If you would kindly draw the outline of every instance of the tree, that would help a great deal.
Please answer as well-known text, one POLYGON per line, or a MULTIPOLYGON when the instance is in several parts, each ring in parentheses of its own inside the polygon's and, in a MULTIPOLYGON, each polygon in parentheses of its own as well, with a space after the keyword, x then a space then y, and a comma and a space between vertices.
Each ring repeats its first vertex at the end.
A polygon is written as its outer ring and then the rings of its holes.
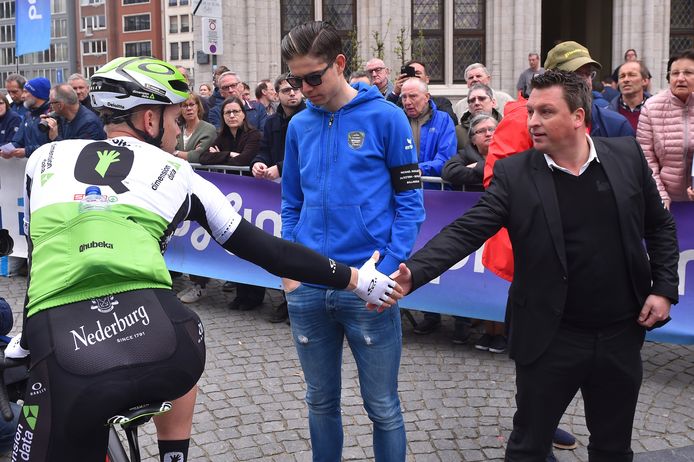
POLYGON ((362 69, 364 65, 364 61, 360 54, 361 43, 358 37, 358 31, 356 27, 348 33, 347 36, 347 42, 348 52, 350 56, 350 61, 348 67, 351 73, 362 69))

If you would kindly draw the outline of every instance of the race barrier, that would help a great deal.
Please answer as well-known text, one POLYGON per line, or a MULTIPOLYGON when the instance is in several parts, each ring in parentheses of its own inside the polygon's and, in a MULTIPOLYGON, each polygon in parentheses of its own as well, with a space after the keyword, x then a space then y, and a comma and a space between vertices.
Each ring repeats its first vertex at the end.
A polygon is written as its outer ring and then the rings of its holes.
MULTIPOLYGON (((482 248, 473 254, 459 262, 441 276, 402 300, 401 307, 481 319, 503 321, 509 283, 496 276, 484 268, 481 262, 482 248)), ((281 288, 280 279, 251 264, 232 255, 212 241, 209 235, 196 223, 184 222, 175 232, 165 255, 169 268, 176 271, 274 288, 281 288)), ((679 285, 680 303, 672 308, 672 322, 647 334, 650 340, 672 343, 694 344, 694 272, 686 273, 687 265, 694 257, 694 203, 673 203, 672 210, 677 223, 680 248, 679 285)), ((280 185, 269 181, 227 174, 200 172, 200 174, 221 189, 234 207, 245 219, 275 236, 281 236, 280 206, 280 185)), ((415 247, 419 248, 444 227, 476 203, 481 193, 425 190, 426 219, 421 228, 415 247)))

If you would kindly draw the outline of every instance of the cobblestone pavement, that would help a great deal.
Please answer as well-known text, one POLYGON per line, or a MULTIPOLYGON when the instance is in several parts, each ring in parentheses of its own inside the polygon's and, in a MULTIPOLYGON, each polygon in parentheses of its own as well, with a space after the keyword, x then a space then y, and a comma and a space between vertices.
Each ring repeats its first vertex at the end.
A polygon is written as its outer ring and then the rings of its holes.
MULTIPOLYGON (((212 280, 208 288, 208 295, 192 306, 205 323, 207 335, 207 365, 201 380, 190 451, 192 461, 311 461, 303 379, 288 327, 285 323, 273 324, 266 321, 272 306, 279 303, 281 295, 276 291, 268 291, 263 308, 248 312, 231 312, 226 307, 234 294, 221 291, 221 281, 212 280)), ((471 345, 453 345, 450 340, 453 320, 446 316, 440 332, 425 336, 413 335, 412 326, 403 319, 403 351, 400 375, 400 391, 408 437, 408 461, 477 461, 502 460, 506 439, 510 433, 514 409, 514 366, 507 356, 477 351, 471 345)), ((634 426, 633 447, 639 461, 694 460, 690 446, 694 441, 694 347, 647 343, 643 349, 644 379, 634 426), (682 448, 681 459, 668 450, 682 448)), ((370 423, 362 407, 355 364, 350 353, 346 351, 343 369, 343 420, 345 432, 344 460, 372 460, 370 423)), ((560 426, 576 435, 580 446, 574 451, 555 451, 559 462, 587 461, 587 433, 581 399, 576 397, 567 410, 560 426)), ((25 288, 25 278, 0 278, 0 294, 5 295, 17 314, 14 332, 18 332, 21 322, 20 310, 25 288)), ((146 425, 141 440, 146 460, 158 460, 152 423, 146 425)), ((173 288, 180 289, 191 283, 185 278, 177 279, 173 288)))

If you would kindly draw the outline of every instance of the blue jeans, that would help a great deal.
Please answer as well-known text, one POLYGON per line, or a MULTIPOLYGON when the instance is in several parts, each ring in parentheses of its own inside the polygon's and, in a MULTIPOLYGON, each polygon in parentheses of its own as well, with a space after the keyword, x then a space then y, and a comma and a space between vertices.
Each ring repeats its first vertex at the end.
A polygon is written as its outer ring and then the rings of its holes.
POLYGON ((376 462, 394 461, 401 462, 405 460, 406 448, 405 429, 397 390, 402 341, 400 314, 397 305, 381 313, 367 310, 364 302, 351 292, 322 289, 302 285, 286 295, 293 337, 307 386, 306 400, 309 410, 309 426, 314 462, 337 462, 341 460, 343 437, 340 405, 343 338, 346 337, 357 366, 361 393, 366 411, 373 424, 373 449, 376 462))

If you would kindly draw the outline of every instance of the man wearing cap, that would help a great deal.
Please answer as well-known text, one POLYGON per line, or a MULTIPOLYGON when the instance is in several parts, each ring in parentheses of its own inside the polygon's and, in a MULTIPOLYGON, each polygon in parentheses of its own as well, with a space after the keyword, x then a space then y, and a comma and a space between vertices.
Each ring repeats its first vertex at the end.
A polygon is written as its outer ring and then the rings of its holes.
POLYGON ((41 115, 46 114, 50 108, 48 103, 51 85, 49 80, 43 77, 37 77, 27 82, 24 87, 22 97, 27 111, 17 133, 15 135, 12 142, 16 148, 8 154, 3 151, 0 154, 3 158, 16 157, 29 157, 33 151, 49 141, 47 134, 39 129, 39 125, 41 121, 41 115))

